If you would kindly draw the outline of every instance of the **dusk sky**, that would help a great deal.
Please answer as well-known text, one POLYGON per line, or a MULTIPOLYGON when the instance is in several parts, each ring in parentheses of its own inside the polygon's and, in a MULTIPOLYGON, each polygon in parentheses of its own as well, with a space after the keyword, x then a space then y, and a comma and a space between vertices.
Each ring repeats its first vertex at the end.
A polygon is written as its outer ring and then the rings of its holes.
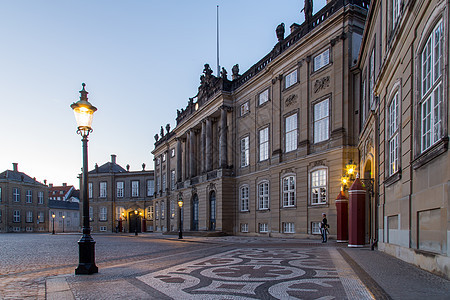
MULTIPOLYGON (((112 0, 59 1, 55 0, 21 0, 17 1, 2 1, 2 16, 0 20, 0 35, 2 39, 0 50, 0 88, 1 100, 0 120, 2 124, 0 163, 0 172, 12 168, 12 163, 19 163, 19 170, 40 181, 60 185, 64 182, 79 187, 77 175, 82 169, 81 137, 76 134, 76 123, 70 104, 79 100, 80 85, 85 82, 89 100, 99 110, 94 114, 93 131, 89 137, 89 169, 109 161, 111 154, 117 154, 117 162, 124 168, 128 163, 132 171, 141 170, 144 162, 147 170, 153 168, 154 135, 169 122, 175 128, 176 111, 187 106, 188 98, 196 95, 204 64, 209 63, 216 74, 216 6, 220 5, 220 65, 226 68, 230 80, 232 65, 239 64, 241 74, 269 52, 277 42, 275 31, 276 25, 285 22, 287 36, 291 23, 303 23, 303 0, 268 1, 264 0, 226 1, 198 0, 194 1, 112 0)), ((323 7, 326 0, 314 1, 314 13, 323 7)))

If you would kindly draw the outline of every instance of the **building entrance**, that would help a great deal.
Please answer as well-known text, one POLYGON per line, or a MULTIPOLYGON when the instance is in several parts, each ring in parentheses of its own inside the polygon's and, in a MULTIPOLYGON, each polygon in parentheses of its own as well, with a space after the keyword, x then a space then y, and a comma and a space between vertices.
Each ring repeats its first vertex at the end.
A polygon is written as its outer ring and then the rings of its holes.
POLYGON ((139 211, 136 215, 134 211, 130 211, 132 212, 129 212, 129 232, 131 233, 136 232, 140 233, 141 231, 141 218, 139 214, 139 211))

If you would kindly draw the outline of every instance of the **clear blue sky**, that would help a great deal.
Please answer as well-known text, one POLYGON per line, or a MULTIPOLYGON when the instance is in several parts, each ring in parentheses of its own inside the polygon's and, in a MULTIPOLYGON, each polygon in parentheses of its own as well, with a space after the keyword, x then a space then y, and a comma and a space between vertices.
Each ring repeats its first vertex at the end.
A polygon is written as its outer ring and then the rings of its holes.
MULTIPOLYGON (((82 166, 81 139, 76 133, 76 124, 70 104, 78 100, 81 83, 85 82, 90 102, 99 109, 94 115, 93 132, 89 139, 89 169, 109 161, 111 154, 116 154, 118 163, 124 167, 129 164, 132 170, 140 170, 143 162, 147 165, 146 169, 153 169, 154 135, 160 131, 160 126, 169 123, 175 127, 176 110, 185 107, 189 98, 196 94, 204 64, 209 63, 216 72, 216 6, 220 5, 220 65, 226 68, 230 78, 232 65, 239 63, 241 74, 269 52, 277 42, 275 31, 277 25, 284 21, 288 33, 290 24, 303 22, 305 16, 300 12, 304 5, 303 0, 268 1, 264 0, 226 1, 198 0, 194 1, 112 0, 74 0, 70 1, 48 0, 2 1, 0 24, 1 45, 0 50, 0 121, 2 125, 0 144, 0 172, 12 168, 13 161, 19 163, 19 170, 41 181, 60 185, 64 182, 78 187, 77 175, 82 166)), ((323 7, 326 0, 314 2, 314 13, 323 7)))

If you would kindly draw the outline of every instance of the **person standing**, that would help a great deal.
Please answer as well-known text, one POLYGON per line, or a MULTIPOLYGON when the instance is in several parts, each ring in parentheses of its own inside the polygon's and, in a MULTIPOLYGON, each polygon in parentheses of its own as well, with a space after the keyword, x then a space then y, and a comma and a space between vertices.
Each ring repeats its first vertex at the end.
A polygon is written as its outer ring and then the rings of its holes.
POLYGON ((321 223, 322 242, 322 243, 326 243, 327 241, 327 235, 329 226, 327 220, 326 215, 327 214, 323 213, 322 214, 323 219, 321 223))

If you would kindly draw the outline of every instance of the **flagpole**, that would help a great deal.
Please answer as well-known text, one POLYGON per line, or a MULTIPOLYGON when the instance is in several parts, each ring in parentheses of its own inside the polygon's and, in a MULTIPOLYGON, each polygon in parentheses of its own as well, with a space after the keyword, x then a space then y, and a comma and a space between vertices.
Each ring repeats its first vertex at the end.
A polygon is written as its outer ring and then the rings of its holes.
POLYGON ((220 77, 220 73, 219 56, 219 5, 217 5, 217 77, 220 77))

